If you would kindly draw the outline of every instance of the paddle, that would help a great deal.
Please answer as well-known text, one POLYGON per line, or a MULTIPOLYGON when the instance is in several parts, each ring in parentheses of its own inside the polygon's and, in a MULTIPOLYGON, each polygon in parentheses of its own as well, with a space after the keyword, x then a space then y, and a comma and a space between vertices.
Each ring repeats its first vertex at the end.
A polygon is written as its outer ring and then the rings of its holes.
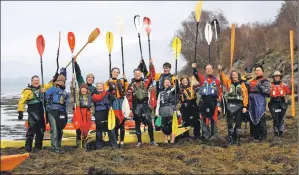
MULTIPOLYGON (((134 24, 136 29, 138 33, 139 44, 141 57, 142 61, 144 61, 143 58, 142 49, 140 35, 141 24, 140 17, 139 15, 135 15, 134 18, 134 24)), ((142 72, 144 72, 144 67, 143 70, 142 72)), ((144 76, 145 78, 145 75, 144 76)))
POLYGON ((209 48, 209 52, 208 63, 210 64, 211 51, 210 50, 210 45, 212 38, 212 32, 211 25, 210 24, 206 24, 205 29, 205 38, 208 44, 209 48))
POLYGON ((115 128, 116 122, 115 114, 113 109, 112 108, 111 106, 108 114, 108 130, 111 130, 115 128))
POLYGON ((106 44, 109 54, 109 69, 110 79, 111 77, 111 72, 110 74, 111 68, 111 53, 113 46, 113 36, 112 32, 109 32, 109 30, 106 34, 106 44))
POLYGON ((291 113, 292 117, 295 117, 295 102, 294 87, 294 32, 292 29, 290 32, 290 45, 291 61, 291 68, 292 72, 291 77, 292 75, 291 80, 292 91, 291 102, 291 113))
MULTIPOLYGON (((219 23, 217 19, 215 19, 211 22, 211 26, 215 29, 215 36, 216 44, 217 54, 218 60, 220 63, 220 55, 219 50, 218 39, 218 35, 220 35, 220 27, 219 23)), ((224 116, 226 113, 226 108, 225 106, 226 104, 223 94, 222 94, 223 112, 224 116)), ((224 93, 224 87, 221 76, 220 77, 221 86, 222 90, 222 93, 224 93)))
POLYGON ((231 58, 230 71, 232 68, 233 62, 234 52, 235 38, 235 24, 232 24, 231 31, 231 48, 230 52, 231 58))
POLYGON ((148 38, 149 53, 149 58, 153 58, 151 56, 150 41, 150 37, 151 27, 151 22, 150 18, 146 17, 143 18, 143 23, 145 27, 145 30, 147 34, 148 38))
POLYGON ((124 65, 124 60, 123 45, 123 28, 124 22, 123 18, 119 17, 118 16, 117 23, 119 30, 121 38, 121 49, 122 59, 122 63, 123 75, 125 74, 124 65))
MULTIPOLYGON (((42 87, 43 89, 44 87, 43 71, 43 63, 42 56, 44 52, 45 47, 45 43, 43 35, 39 35, 36 40, 36 44, 38 52, 40 56, 40 61, 41 71, 42 87)), ((47 123, 47 121, 45 111, 45 96, 43 91, 42 94, 42 99, 43 97, 42 104, 44 113, 45 127, 47 123)))
POLYGON ((56 73, 58 73, 59 65, 59 63, 58 58, 59 60, 60 46, 61 34, 59 31, 59 43, 57 53, 56 64, 57 62, 57 68, 56 73))
MULTIPOLYGON (((175 37, 172 43, 172 48, 175 55, 175 74, 177 77, 177 59, 179 55, 181 52, 181 40, 177 37, 175 37)), ((175 111, 173 115, 172 122, 172 131, 174 135, 175 135, 178 129, 177 111, 177 99, 176 101, 177 96, 176 87, 176 83, 175 85, 175 111)), ((178 81, 177 79, 176 81, 178 81)))
MULTIPOLYGON (((195 49, 194 63, 196 63, 196 55, 197 49, 198 33, 198 28, 201 15, 202 7, 202 1, 199 1, 196 5, 195 13, 196 21, 196 34, 195 49)), ((191 99, 193 99, 194 94, 193 93, 193 86, 194 76, 192 76, 191 85, 191 92, 190 90, 191 95, 191 99)))
MULTIPOLYGON (((91 34, 90 34, 86 44, 80 49, 80 51, 73 57, 76 58, 88 44, 93 42, 100 34, 100 30, 97 28, 93 30, 91 34)), ((72 61, 70 61, 65 68, 66 68, 70 65, 72 61)))

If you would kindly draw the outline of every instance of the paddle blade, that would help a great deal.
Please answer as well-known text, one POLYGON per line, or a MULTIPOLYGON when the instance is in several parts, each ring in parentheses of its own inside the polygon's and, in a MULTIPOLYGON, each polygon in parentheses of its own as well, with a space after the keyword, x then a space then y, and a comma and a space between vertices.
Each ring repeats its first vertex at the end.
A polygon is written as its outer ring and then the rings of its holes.
POLYGON ((210 24, 206 24, 205 29, 205 38, 208 44, 209 45, 210 45, 212 38, 212 34, 211 25, 210 24))
POLYGON ((175 37, 172 43, 172 48, 175 55, 176 60, 181 52, 181 40, 177 37, 175 37))
POLYGON ((30 154, 28 153, 25 153, 23 154, 10 155, 6 156, 1 155, 1 164, 0 169, 1 173, 3 170, 3 172, 7 171, 8 172, 13 170, 18 166, 25 160, 29 157, 30 154))
POLYGON ((123 114, 125 117, 126 118, 130 118, 130 108, 129 103, 126 97, 124 97, 124 100, 122 106, 122 110, 123 114))
POLYGON ((117 24, 120 34, 121 38, 123 35, 123 28, 124 22, 123 18, 119 17, 117 19, 117 24))
POLYGON ((235 24, 232 24, 231 31, 231 52, 230 50, 231 54, 231 63, 230 68, 232 68, 234 54, 234 50, 235 40, 235 24))
POLYGON ((220 27, 219 23, 217 19, 214 19, 211 23, 212 28, 214 28, 215 32, 215 37, 216 41, 218 41, 218 37, 220 34, 220 27))
POLYGON ((135 15, 134 18, 134 24, 136 29, 138 33, 140 33, 141 25, 140 16, 139 15, 135 15))
POLYGON ((106 43, 109 53, 111 53, 113 46, 113 36, 112 32, 107 32, 106 37, 106 43))
POLYGON ((111 130, 115 128, 116 120, 114 110, 113 111, 112 106, 109 111, 108 118, 108 130, 111 130))
POLYGON ((36 44, 39 55, 42 57, 45 47, 45 43, 44 38, 42 35, 39 35, 36 40, 36 44))
POLYGON ((202 1, 199 1, 196 5, 195 15, 197 23, 198 22, 199 22, 201 16, 202 6, 202 1))
POLYGON ((153 87, 149 90, 150 92, 150 106, 153 110, 157 105, 156 92, 156 88, 153 88, 153 87))
POLYGON ((100 34, 100 30, 97 28, 89 35, 88 42, 88 43, 92 43, 100 34))
POLYGON ((178 125, 177 112, 174 112, 172 120, 172 133, 175 134, 176 134, 178 129, 178 125))
POLYGON ((72 53, 74 52, 75 44, 75 37, 73 32, 68 32, 68 43, 72 53))
POLYGON ((81 121, 80 123, 81 116, 81 112, 79 107, 76 107, 74 111, 72 122, 74 130, 75 129, 76 130, 80 128, 80 125, 81 121))
POLYGON ((151 21, 148 17, 144 17, 143 19, 143 23, 145 28, 146 33, 149 35, 151 31, 151 21))

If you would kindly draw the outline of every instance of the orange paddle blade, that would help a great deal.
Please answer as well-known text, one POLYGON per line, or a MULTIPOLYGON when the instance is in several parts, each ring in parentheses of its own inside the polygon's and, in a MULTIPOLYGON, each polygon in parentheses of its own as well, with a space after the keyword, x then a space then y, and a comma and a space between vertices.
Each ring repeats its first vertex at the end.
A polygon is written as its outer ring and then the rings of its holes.
MULTIPOLYGON (((88 134, 89 129, 91 125, 91 114, 89 110, 86 109, 88 108, 83 108, 81 109, 80 110, 81 116, 80 125, 81 135, 85 138, 88 134)), ((78 106, 77 108, 79 108, 78 106)))
POLYGON ((45 43, 44 38, 42 35, 39 35, 36 40, 36 44, 39 55, 42 57, 45 47, 45 43))
POLYGON ((88 43, 92 43, 100 34, 100 30, 101 29, 97 28, 89 35, 88 42, 88 43))
POLYGON ((21 154, 5 156, 1 156, 1 162, 0 171, 11 171, 21 164, 21 163, 29 157, 29 153, 24 153, 26 154, 21 154))
POLYGON ((234 53, 235 39, 235 24, 232 24, 231 31, 231 63, 230 68, 232 68, 233 63, 234 53))
POLYGON ((73 32, 68 32, 68 43, 72 53, 73 53, 75 46, 75 37, 73 32))
POLYGON ((146 17, 144 17, 143 21, 145 28, 146 31, 148 35, 150 34, 151 30, 151 22, 150 18, 146 17))
POLYGON ((80 123, 81 115, 80 108, 78 107, 76 107, 74 112, 72 121, 73 125, 73 128, 76 130, 80 128, 80 125, 81 121, 80 123))

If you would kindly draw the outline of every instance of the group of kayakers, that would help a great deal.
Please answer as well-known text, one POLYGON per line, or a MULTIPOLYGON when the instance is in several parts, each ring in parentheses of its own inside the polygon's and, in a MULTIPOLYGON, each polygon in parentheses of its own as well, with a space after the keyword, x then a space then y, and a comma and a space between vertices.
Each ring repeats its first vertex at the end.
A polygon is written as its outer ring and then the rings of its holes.
MULTIPOLYGON (((138 142, 135 147, 142 146, 141 127, 142 122, 147 128, 151 145, 158 146, 154 137, 154 121, 161 117, 161 129, 164 135, 164 143, 175 143, 175 135, 172 131, 172 123, 173 115, 177 110, 176 103, 180 106, 179 110, 182 117, 182 127, 193 126, 194 138, 206 141, 218 133, 218 116, 225 111, 227 118, 228 144, 240 144, 240 137, 242 133, 241 125, 243 121, 250 121, 250 136, 257 141, 264 140, 267 136, 267 130, 265 114, 267 102, 266 98, 271 97, 268 106, 273 119, 274 136, 282 136, 284 129, 284 116, 288 106, 284 97, 292 92, 281 80, 283 75, 278 71, 274 71, 272 83, 263 76, 264 70, 261 64, 254 67, 245 69, 246 75, 242 77, 238 71, 232 70, 229 77, 224 74, 222 65, 218 65, 216 72, 211 64, 204 66, 205 74, 199 73, 196 63, 192 63, 193 75, 199 84, 193 85, 190 78, 184 75, 179 78, 171 73, 171 63, 163 63, 163 73, 156 73, 152 58, 149 62, 149 72, 142 58, 138 67, 133 70, 134 78, 129 82, 124 75, 119 79, 120 69, 116 67, 111 69, 111 78, 105 82, 100 81, 94 86, 95 78, 94 74, 88 73, 85 82, 78 63, 74 57, 76 80, 80 89, 76 93, 76 102, 79 107, 82 116, 94 115, 96 126, 96 149, 104 148, 103 133, 108 131, 109 143, 113 148, 123 147, 125 135, 125 121, 130 119, 124 115, 123 108, 124 99, 128 101, 132 119, 135 121, 135 129, 138 142), (108 114, 111 106, 116 116, 116 126, 113 130, 108 130, 108 114), (156 106, 150 104, 151 94, 149 90, 152 86, 155 90, 156 106), (254 70, 256 77, 250 75, 254 70)), ((28 122, 29 126, 26 135, 25 148, 29 153, 32 149, 32 144, 35 135, 35 149, 41 149, 44 136, 46 122, 49 122, 51 130, 51 144, 53 152, 62 153, 61 144, 64 128, 68 121, 67 109, 70 97, 65 89, 66 75, 66 69, 61 69, 60 74, 56 73, 52 80, 48 84, 40 85, 39 76, 33 76, 30 85, 23 90, 18 106, 19 120, 23 119, 24 105, 28 104, 28 122)), ((79 127, 76 131, 78 148, 81 144, 87 150, 87 142, 86 138, 88 133, 83 133, 79 127)))

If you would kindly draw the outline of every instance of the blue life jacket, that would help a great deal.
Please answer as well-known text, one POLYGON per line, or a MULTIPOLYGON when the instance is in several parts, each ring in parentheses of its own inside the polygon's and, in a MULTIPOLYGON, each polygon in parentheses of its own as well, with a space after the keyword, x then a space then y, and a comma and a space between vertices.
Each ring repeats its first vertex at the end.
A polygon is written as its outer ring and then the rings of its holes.
POLYGON ((205 79, 203 85, 200 87, 199 92, 200 95, 203 96, 216 97, 217 99, 218 95, 218 89, 216 85, 216 79, 217 78, 213 77, 213 81, 210 83, 208 83, 207 78, 205 75, 205 79))
POLYGON ((108 110, 110 109, 110 102, 108 98, 108 95, 106 95, 103 100, 95 102, 94 104, 95 108, 95 111, 99 111, 108 110))
POLYGON ((84 103, 84 99, 82 95, 79 96, 80 106, 82 108, 86 108, 90 109, 92 105, 92 99, 91 95, 88 96, 88 100, 87 104, 84 103))
POLYGON ((46 105, 47 110, 51 110, 66 111, 67 103, 67 102, 69 95, 63 90, 57 87, 51 87, 51 88, 47 90, 46 95, 47 107, 46 105))

